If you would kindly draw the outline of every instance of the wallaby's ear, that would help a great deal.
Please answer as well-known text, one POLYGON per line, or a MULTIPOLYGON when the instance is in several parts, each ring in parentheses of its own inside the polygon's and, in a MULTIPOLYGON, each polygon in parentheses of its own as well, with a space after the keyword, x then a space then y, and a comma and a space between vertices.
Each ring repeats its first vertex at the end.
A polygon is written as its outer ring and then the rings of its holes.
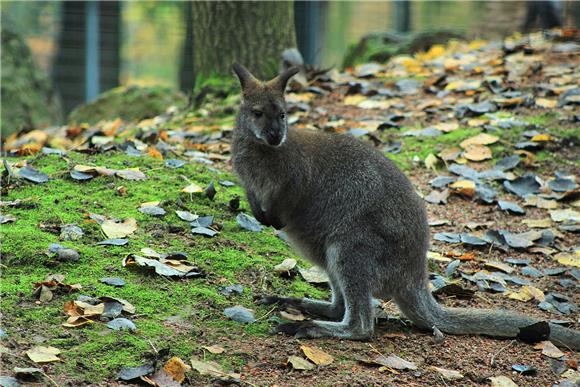
POLYGON ((293 76, 299 72, 299 68, 295 67, 292 67, 287 69, 279 75, 273 79, 268 82, 267 85, 278 90, 282 93, 285 91, 288 80, 293 76))
POLYGON ((239 80, 241 85, 242 91, 252 87, 260 83, 245 67, 237 63, 233 63, 232 68, 239 80))

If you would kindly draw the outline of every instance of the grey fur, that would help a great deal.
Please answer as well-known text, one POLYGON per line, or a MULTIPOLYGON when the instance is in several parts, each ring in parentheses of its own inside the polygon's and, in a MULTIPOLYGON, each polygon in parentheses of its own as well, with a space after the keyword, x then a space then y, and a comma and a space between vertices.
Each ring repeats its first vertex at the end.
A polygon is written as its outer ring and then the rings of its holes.
MULTIPOLYGON (((343 135, 287 128, 286 120, 279 120, 280 113, 285 111, 283 89, 294 70, 289 70, 267 83, 243 81, 252 75, 240 65, 234 65, 243 87, 243 97, 233 137, 233 165, 246 191, 254 215, 260 222, 285 231, 296 248, 309 260, 325 269, 330 279, 333 296, 331 302, 279 297, 265 297, 263 302, 291 305, 309 313, 329 319, 282 326, 280 330, 302 337, 335 337, 364 340, 372 337, 374 328, 372 297, 393 299, 405 315, 419 328, 430 330, 435 326, 443 332, 454 334, 480 334, 501 337, 517 337, 520 328, 530 325, 538 320, 507 311, 448 308, 439 305, 428 290, 426 255, 429 244, 429 229, 424 204, 405 175, 388 159, 379 152, 356 139, 343 135), (286 140, 270 144, 266 134, 276 130, 275 140, 285 134, 286 140), (251 112, 257 106, 265 112, 258 120, 251 112)), ((580 350, 580 332, 551 324, 551 338, 556 344, 580 350)))

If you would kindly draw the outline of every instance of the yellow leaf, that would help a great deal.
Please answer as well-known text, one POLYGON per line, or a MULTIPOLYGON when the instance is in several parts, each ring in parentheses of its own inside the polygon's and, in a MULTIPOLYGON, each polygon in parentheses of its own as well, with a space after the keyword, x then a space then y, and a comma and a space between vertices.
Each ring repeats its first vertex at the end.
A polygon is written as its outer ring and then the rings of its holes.
POLYGON ((345 97, 343 101, 343 104, 348 105, 357 105, 362 102, 369 98, 362 95, 356 94, 358 95, 350 95, 345 97))
POLYGON ((176 381, 180 383, 184 381, 185 377, 185 373, 192 368, 179 358, 174 356, 168 360, 166 364, 163 366, 163 370, 172 378, 176 381))
POLYGON ((438 158, 434 155, 431 152, 425 159, 424 161, 426 168, 434 170, 438 162, 438 158))
POLYGON ((58 355, 62 352, 60 350, 54 347, 37 346, 27 351, 26 350, 26 354, 33 362, 38 363, 45 363, 49 362, 60 361, 57 355, 58 355))
POLYGON ((193 183, 190 184, 181 190, 183 191, 181 192, 190 193, 200 193, 204 191, 203 188, 193 183))
POLYGON ((133 233, 137 228, 137 221, 133 218, 128 218, 121 222, 117 222, 111 219, 107 219, 100 225, 103 231, 107 237, 112 239, 117 238, 124 238, 129 235, 133 233))
POLYGON ((577 250, 573 253, 568 253, 564 252, 556 254, 553 258, 559 262, 559 263, 567 266, 580 267, 580 251, 578 250, 577 250))
POLYGON ((459 180, 459 181, 452 183, 449 187, 452 191, 452 192, 470 197, 473 197, 475 194, 475 184, 473 181, 469 180, 459 180))
POLYGON ((217 345, 214 345, 210 346, 201 346, 208 351, 213 354, 220 354, 226 351, 225 350, 223 347, 217 345))
POLYGON ((317 365, 327 365, 331 364, 334 360, 332 356, 317 348, 304 345, 300 347, 303 352, 307 358, 317 365))
POLYGON ((555 138, 548 134, 539 134, 532 137, 531 141, 536 142, 547 142, 555 140, 553 139, 555 138))
POLYGON ((466 150, 468 146, 473 145, 489 145, 494 143, 498 141, 499 139, 498 137, 485 133, 481 133, 465 140, 460 143, 460 147, 466 150))
POLYGON ((557 107, 558 101, 555 99, 537 98, 535 101, 536 106, 538 106, 542 108, 546 108, 548 109, 557 107))

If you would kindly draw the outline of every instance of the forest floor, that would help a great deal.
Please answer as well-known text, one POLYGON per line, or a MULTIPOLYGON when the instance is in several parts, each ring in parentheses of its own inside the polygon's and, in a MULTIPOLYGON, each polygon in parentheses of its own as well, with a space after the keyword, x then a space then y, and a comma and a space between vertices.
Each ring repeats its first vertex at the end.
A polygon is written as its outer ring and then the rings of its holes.
MULTIPOLYGON (((312 266, 297 255, 273 228, 253 229, 249 207, 230 165, 230 140, 238 96, 225 99, 210 98, 199 108, 187 111, 172 109, 160 116, 138 122, 125 122, 114 117, 94 125, 75 125, 18 134, 5 139, 1 227, 1 385, 124 385, 134 383, 164 386, 239 383, 246 385, 420 385, 569 386, 578 380, 578 353, 540 340, 535 344, 485 337, 444 335, 443 341, 414 328, 387 299, 379 307, 374 341, 354 342, 335 339, 304 340, 271 333, 280 321, 305 317, 256 304, 253 297, 271 294, 325 298, 330 295, 325 281, 304 270, 312 266), (243 324, 224 316, 224 310, 234 307, 253 322, 243 324), (290 258, 298 264, 281 271, 274 267, 290 258)), ((383 151, 406 173, 425 200, 431 224, 432 242, 429 260, 433 289, 442 305, 481 308, 503 308, 578 328, 580 261, 580 192, 576 181, 580 173, 579 84, 578 45, 557 32, 549 37, 538 34, 492 42, 453 42, 410 57, 397 57, 385 64, 365 64, 344 73, 332 71, 306 83, 294 82, 288 95, 289 120, 292 126, 350 134, 383 151)))

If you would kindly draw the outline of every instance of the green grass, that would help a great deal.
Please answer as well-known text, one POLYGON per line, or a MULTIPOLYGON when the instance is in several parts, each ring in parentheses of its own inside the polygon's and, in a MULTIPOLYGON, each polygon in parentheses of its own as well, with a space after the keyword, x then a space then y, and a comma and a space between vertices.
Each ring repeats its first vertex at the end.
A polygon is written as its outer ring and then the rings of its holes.
MULTIPOLYGON (((4 316, 2 328, 25 345, 24 349, 34 346, 32 337, 39 335, 48 339, 43 345, 52 345, 61 349, 63 362, 54 365, 54 375, 64 375, 75 383, 97 382, 113 379, 120 367, 140 364, 153 344, 158 350, 167 348, 171 354, 187 360, 205 344, 218 340, 219 335, 253 335, 258 337, 267 335, 271 325, 265 318, 254 324, 244 325, 226 319, 223 315, 223 308, 240 304, 255 310, 257 318, 265 315, 270 308, 255 305, 252 298, 260 292, 283 293, 297 296, 312 295, 325 298, 329 292, 311 286, 299 278, 288 280, 277 277, 271 269, 287 257, 296 257, 284 242, 275 236, 271 228, 257 234, 242 230, 235 221, 236 214, 227 209, 229 200, 243 193, 239 186, 226 188, 216 184, 220 180, 237 181, 233 175, 212 171, 201 164, 189 164, 179 169, 165 168, 163 162, 149 157, 133 158, 115 152, 93 156, 71 153, 65 159, 54 156, 39 156, 33 163, 34 167, 48 174, 51 180, 46 184, 18 183, 17 187, 9 190, 2 200, 30 199, 36 208, 10 208, 3 212, 16 216, 17 222, 1 225, 3 267, 0 304, 4 316), (112 332, 100 321, 79 329, 64 328, 60 325, 67 319, 63 311, 64 301, 76 299, 77 294, 58 294, 51 302, 36 304, 32 294, 33 284, 42 280, 50 273, 64 273, 68 284, 80 283, 84 288, 78 293, 90 296, 110 296, 124 298, 137 308, 134 319, 138 332, 112 332), (204 279, 170 280, 137 268, 123 268, 121 263, 126 254, 139 252, 145 246, 160 252, 183 251, 208 273, 204 279), (89 212, 117 218, 135 217, 140 228, 129 237, 130 243, 124 247, 96 246, 96 242, 106 239, 99 226, 86 217, 89 212), (71 180, 67 172, 76 164, 103 166, 113 168, 138 167, 150 177, 143 181, 130 181, 112 177, 99 177, 84 183, 71 180), (190 234, 190 226, 175 215, 180 200, 189 211, 202 215, 214 215, 216 223, 223 225, 222 233, 210 239, 190 234), (84 231, 84 237, 77 241, 59 241, 59 235, 41 230, 40 225, 77 223, 84 231), (50 242, 78 249, 81 258, 79 263, 60 263, 46 253, 50 242), (213 201, 202 195, 190 195, 180 191, 188 184, 181 175, 204 187, 214 180, 218 193, 213 201), (137 209, 141 203, 159 200, 167 213, 164 218, 156 218, 140 213, 137 209), (245 294, 228 298, 218 292, 219 286, 242 282, 245 294), (123 288, 116 288, 100 283, 99 279, 108 276, 123 277, 127 283, 123 288), (170 316, 181 316, 185 324, 180 328, 166 322, 170 316), (119 197, 116 187, 126 187, 127 194, 119 197), (170 233, 169 226, 182 227, 182 232, 170 233), (204 331, 202 341, 196 335, 204 331)), ((229 359, 223 364, 240 366, 240 359, 229 359)), ((248 204, 242 200, 242 211, 249 212, 248 204)))

